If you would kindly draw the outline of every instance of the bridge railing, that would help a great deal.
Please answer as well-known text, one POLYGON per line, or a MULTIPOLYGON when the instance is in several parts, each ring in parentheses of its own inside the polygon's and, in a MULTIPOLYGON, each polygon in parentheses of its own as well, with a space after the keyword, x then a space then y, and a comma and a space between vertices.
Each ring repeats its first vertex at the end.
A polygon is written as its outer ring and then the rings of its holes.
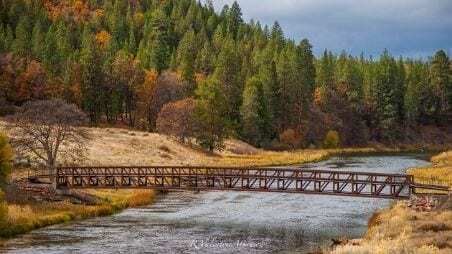
MULTIPOLYGON (((112 166, 103 166, 101 167, 61 167, 57 169, 57 185, 61 188, 144 188, 166 190, 223 190, 246 191, 275 192, 336 195, 385 198, 407 198, 419 187, 428 188, 428 186, 415 184, 412 176, 403 174, 390 174, 370 172, 336 171, 329 171, 294 168, 260 168, 238 167, 151 166, 124 167, 112 166)), ((445 186, 429 186, 444 191, 445 186)))

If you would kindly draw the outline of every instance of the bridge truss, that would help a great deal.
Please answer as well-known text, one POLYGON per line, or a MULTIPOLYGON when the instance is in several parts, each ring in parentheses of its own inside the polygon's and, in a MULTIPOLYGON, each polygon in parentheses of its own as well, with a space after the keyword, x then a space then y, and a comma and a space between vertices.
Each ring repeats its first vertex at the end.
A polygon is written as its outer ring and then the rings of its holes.
POLYGON ((385 174, 381 173, 332 171, 315 170, 295 168, 247 168, 225 167, 194 167, 172 166, 157 167, 153 166, 142 166, 138 167, 63 167, 57 168, 57 187, 62 188, 86 189, 101 188, 117 189, 121 188, 134 189, 132 188, 165 190, 234 191, 282 192, 291 193, 316 194, 399 199, 409 198, 416 188, 428 188, 447 191, 447 187, 437 186, 425 186, 414 183, 412 176, 403 174, 385 174))

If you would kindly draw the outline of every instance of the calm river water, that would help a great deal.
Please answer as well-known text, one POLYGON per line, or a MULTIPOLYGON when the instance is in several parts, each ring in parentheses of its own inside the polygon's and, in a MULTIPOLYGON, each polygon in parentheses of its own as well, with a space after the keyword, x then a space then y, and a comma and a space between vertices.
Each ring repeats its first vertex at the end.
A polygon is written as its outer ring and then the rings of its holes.
MULTIPOLYGON (((203 192, 199 193, 185 192, 172 192, 160 196, 154 204, 140 208, 128 209, 121 213, 110 217, 97 218, 44 228, 8 241, 0 248, 0 252, 11 253, 129 253, 247 253, 306 253, 320 245, 329 244, 330 239, 345 236, 351 238, 359 237, 365 232, 368 219, 375 210, 389 205, 391 201, 378 199, 275 193, 203 192)), ((392 173, 399 173, 410 167, 425 166, 428 162, 417 156, 335 157, 323 162, 306 164, 301 167, 354 171, 374 171, 392 173)))

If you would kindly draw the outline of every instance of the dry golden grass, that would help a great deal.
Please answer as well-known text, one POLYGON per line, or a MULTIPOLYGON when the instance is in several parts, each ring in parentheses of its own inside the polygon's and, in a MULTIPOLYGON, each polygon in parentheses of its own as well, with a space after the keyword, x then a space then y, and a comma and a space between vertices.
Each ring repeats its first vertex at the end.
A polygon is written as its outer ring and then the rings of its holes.
POLYGON ((452 211, 418 212, 408 208, 405 203, 399 202, 391 208, 382 211, 370 222, 369 229, 360 245, 356 246, 349 245, 337 247, 332 253, 336 254, 351 253, 414 253, 436 253, 441 254, 452 253, 452 211))
MULTIPOLYGON (((381 254, 386 253, 406 253, 447 254, 452 253, 452 210, 450 210, 450 205, 432 212, 421 212, 408 208, 404 202, 399 202, 392 207, 381 211, 375 214, 369 221, 369 229, 360 245, 358 246, 347 245, 336 248, 332 253, 338 254, 371 253, 381 254)), ((452 186, 452 150, 438 155, 432 158, 433 165, 431 167, 410 169, 409 173, 414 175, 416 181, 433 184, 444 184, 452 186)), ((452 202, 450 196, 447 205, 452 202)))
MULTIPOLYGON (((160 134, 143 132, 114 128, 88 128, 91 138, 88 144, 87 158, 82 164, 89 165, 199 165, 222 166, 262 166, 295 164, 321 160, 329 156, 344 153, 362 153, 375 152, 375 149, 312 150, 301 150, 289 152, 270 152, 255 148, 241 141, 235 140, 227 140, 225 150, 209 154, 179 143, 168 137, 160 134)), ((103 204, 94 206, 76 205, 65 202, 51 203, 9 204, 8 227, 0 229, 0 236, 11 236, 37 228, 76 219, 102 215, 107 215, 127 207, 142 205, 150 203, 154 192, 135 190, 91 190, 90 193, 99 197, 103 200, 103 204)), ((13 177, 26 177, 27 170, 17 170, 13 173, 13 177)))
POLYGON ((90 128, 89 131, 92 138, 88 145, 88 158, 84 164, 97 165, 186 165, 235 166, 262 166, 295 164, 316 161, 323 159, 329 156, 341 153, 371 153, 377 150, 370 148, 343 149, 321 150, 300 150, 284 152, 273 152, 257 149, 242 141, 230 139, 225 142, 225 149, 222 151, 216 151, 215 154, 209 154, 188 146, 183 145, 167 136, 155 133, 151 133, 112 128, 105 129, 101 128, 90 128))
POLYGON ((434 184, 448 185, 448 186, 452 187, 452 151, 447 151, 449 152, 444 152, 431 158, 433 164, 431 167, 417 168, 412 169, 408 170, 408 173, 414 175, 415 181, 423 183, 434 184))
POLYGON ((154 192, 150 190, 139 190, 135 191, 129 190, 107 190, 97 191, 91 190, 90 193, 99 197, 104 201, 97 205, 90 206, 73 204, 67 201, 57 202, 45 202, 25 204, 8 204, 8 214, 6 224, 0 230, 0 237, 9 237, 42 227, 59 223, 65 222, 76 219, 81 219, 98 216, 104 216, 112 214, 128 207, 134 207, 149 204, 154 199, 154 192))

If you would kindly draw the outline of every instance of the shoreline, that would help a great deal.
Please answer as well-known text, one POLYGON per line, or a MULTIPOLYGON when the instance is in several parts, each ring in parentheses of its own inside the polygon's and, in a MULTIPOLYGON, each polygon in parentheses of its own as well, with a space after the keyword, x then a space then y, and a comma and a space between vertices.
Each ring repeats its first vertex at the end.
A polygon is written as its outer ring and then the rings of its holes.
MULTIPOLYGON (((327 252, 336 254, 357 253, 385 253, 389 252, 400 253, 428 253, 437 254, 450 253, 452 250, 452 196, 448 196, 442 196, 442 200, 430 211, 419 210, 410 206, 407 201, 399 201, 395 202, 389 207, 377 210, 369 220, 367 232, 359 240, 359 244, 347 243, 344 245, 339 245, 334 249, 327 252)), ((407 169, 407 173, 414 175, 415 180, 428 183, 434 183, 439 180, 442 184, 446 184, 452 187, 452 151, 448 151, 436 155, 431 158, 431 165, 426 167, 413 168, 407 169)))
POLYGON ((89 193, 97 196, 102 200, 100 204, 96 205, 73 204, 68 201, 51 202, 47 201, 43 202, 29 202, 22 204, 8 204, 8 213, 9 221, 4 225, 0 231, 0 245, 2 240, 6 240, 31 231, 53 225, 96 217, 110 216, 129 208, 152 204, 156 196, 156 192, 152 190, 141 190, 137 191, 123 190, 100 190, 98 191, 88 190, 89 193))
MULTIPOLYGON (((0 240, 14 237, 34 230, 52 225, 90 218, 104 216, 109 216, 131 207, 135 207, 152 204, 155 198, 158 193, 154 191, 128 190, 88 190, 89 193, 98 196, 103 200, 102 204, 92 206, 71 204, 67 201, 59 202, 44 202, 43 204, 29 203, 8 205, 10 212, 15 214, 9 225, 0 230, 0 240), (26 217, 19 215, 27 215, 26 217)), ((216 164, 225 163, 223 164, 236 163, 237 165, 270 166, 292 165, 316 162, 326 160, 334 156, 357 156, 380 155, 396 155, 413 153, 419 153, 419 151, 394 149, 389 149, 381 150, 374 148, 346 148, 342 149, 334 149, 326 150, 322 149, 312 150, 302 150, 286 152, 264 152, 258 155, 248 155, 226 156, 222 157, 216 164)))

